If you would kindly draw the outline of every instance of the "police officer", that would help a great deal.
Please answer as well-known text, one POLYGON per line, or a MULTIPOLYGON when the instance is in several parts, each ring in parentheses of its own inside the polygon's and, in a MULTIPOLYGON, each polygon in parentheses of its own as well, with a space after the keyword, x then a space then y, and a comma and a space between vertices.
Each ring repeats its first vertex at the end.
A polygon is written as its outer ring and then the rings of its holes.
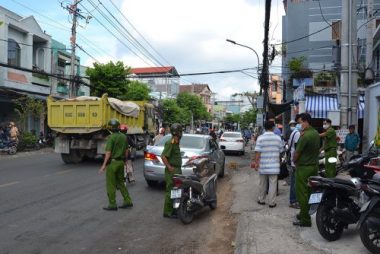
POLYGON ((336 176, 336 163, 330 163, 329 164, 328 159, 332 157, 335 158, 337 157, 337 149, 336 132, 332 126, 331 127, 331 123, 332 123, 330 119, 325 119, 324 124, 323 122, 323 127, 326 131, 318 135, 323 138, 324 138, 324 145, 325 161, 326 177, 328 178, 332 178, 336 176))
POLYGON ((170 131, 173 137, 165 143, 164 149, 161 155, 163 161, 165 165, 165 177, 166 187, 165 196, 164 211, 163 216, 167 218, 177 218, 177 215, 173 213, 173 206, 170 194, 173 187, 173 182, 172 178, 174 174, 182 174, 181 167, 182 161, 180 151, 180 146, 179 146, 182 135, 183 130, 180 124, 175 123, 170 126, 170 131))
POLYGON ((310 124, 311 120, 311 116, 307 113, 303 113, 299 115, 298 121, 301 125, 301 136, 298 141, 295 153, 293 159, 295 163, 296 167, 296 197, 301 209, 299 215, 297 215, 297 221, 293 221, 293 225, 298 226, 307 227, 311 227, 311 219, 309 213, 309 205, 308 203, 311 191, 307 184, 309 177, 317 175, 318 171, 318 164, 319 150, 320 138, 318 133, 310 124))
POLYGON ((132 207, 133 205, 127 189, 124 183, 124 165, 128 156, 128 143, 125 135, 120 132, 120 122, 116 119, 111 119, 108 123, 108 127, 111 129, 112 133, 108 138, 106 145, 106 152, 104 161, 99 171, 100 174, 106 171, 106 183, 107 193, 109 201, 109 206, 102 208, 105 210, 112 211, 116 211, 118 208, 116 202, 116 189, 120 190, 124 200, 123 204, 118 207, 123 209, 132 207))

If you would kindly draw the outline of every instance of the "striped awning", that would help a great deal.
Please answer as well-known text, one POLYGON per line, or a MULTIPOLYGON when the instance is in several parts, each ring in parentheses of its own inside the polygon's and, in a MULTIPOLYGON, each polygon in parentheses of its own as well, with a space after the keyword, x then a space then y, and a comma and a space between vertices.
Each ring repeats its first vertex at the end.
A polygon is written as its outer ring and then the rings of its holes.
POLYGON ((336 95, 314 95, 310 96, 306 96, 305 109, 305 111, 311 114, 312 118, 327 118, 327 112, 330 111, 338 111, 338 101, 336 95))
POLYGON ((364 117, 365 101, 365 96, 363 95, 359 95, 358 98, 358 106, 357 115, 358 119, 363 119, 364 117))

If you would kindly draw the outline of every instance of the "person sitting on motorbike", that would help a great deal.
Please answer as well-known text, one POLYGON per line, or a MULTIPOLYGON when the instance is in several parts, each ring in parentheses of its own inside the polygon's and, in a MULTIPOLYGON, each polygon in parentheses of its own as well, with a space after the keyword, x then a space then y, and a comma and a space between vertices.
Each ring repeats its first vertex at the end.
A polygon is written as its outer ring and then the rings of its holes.
MULTIPOLYGON (((133 167, 133 162, 134 158, 132 158, 131 145, 130 145, 128 149, 128 156, 126 159, 126 164, 124 169, 125 171, 125 175, 128 180, 128 182, 133 183, 135 182, 135 179, 133 175, 134 170, 133 167)), ((128 126, 124 124, 121 124, 120 127, 120 132, 126 135, 127 136, 128 126)), ((127 138, 126 136, 127 140, 128 140, 128 136, 127 138)), ((129 141, 128 143, 130 144, 129 141)))
POLYGON ((15 123, 11 121, 10 123, 9 121, 9 136, 11 141, 16 141, 16 142, 18 141, 18 137, 19 133, 18 129, 15 124, 15 123))

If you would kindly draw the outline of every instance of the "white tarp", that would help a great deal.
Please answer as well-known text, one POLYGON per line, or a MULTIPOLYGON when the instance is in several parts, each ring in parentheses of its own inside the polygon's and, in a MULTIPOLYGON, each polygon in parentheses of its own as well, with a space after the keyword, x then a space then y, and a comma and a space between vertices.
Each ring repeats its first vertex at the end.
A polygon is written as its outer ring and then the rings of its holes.
MULTIPOLYGON (((128 101, 123 101, 113 98, 108 98, 108 101, 113 109, 124 115, 133 117, 138 118, 140 110, 140 108, 136 103, 128 101)), ((102 99, 98 97, 88 96, 80 96, 75 98, 69 99, 64 99, 64 101, 96 101, 102 99)))
POLYGON ((132 102, 128 101, 123 101, 113 98, 108 98, 109 104, 110 102, 111 107, 120 113, 125 115, 127 116, 131 116, 137 118, 138 118, 140 109, 140 107, 136 104, 132 102))

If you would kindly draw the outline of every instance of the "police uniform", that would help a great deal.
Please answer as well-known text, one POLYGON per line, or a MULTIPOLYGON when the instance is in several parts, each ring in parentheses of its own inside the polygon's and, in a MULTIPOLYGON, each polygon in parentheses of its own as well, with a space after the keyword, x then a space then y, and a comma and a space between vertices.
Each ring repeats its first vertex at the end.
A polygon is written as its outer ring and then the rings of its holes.
POLYGON ((305 129, 298 142, 296 148, 296 152, 299 156, 296 162, 296 198, 299 203, 300 207, 300 223, 307 226, 311 225, 311 219, 309 213, 309 205, 308 203, 311 191, 307 184, 309 177, 317 175, 318 171, 318 164, 319 150, 320 138, 318 132, 314 128, 310 127, 305 129))
POLYGON ((327 159, 332 157, 335 158, 337 157, 337 147, 336 134, 335 130, 331 127, 329 127, 326 132, 325 140, 324 141, 325 161, 326 177, 328 178, 332 178, 336 176, 336 163, 329 163, 327 159))
POLYGON ((106 172, 106 183, 107 193, 109 201, 109 208, 117 208, 116 199, 116 189, 120 190, 124 200, 123 206, 132 205, 131 199, 127 189, 124 183, 124 175, 125 153, 128 148, 128 143, 126 139, 124 134, 120 132, 115 132, 110 135, 107 141, 106 147, 106 151, 111 153, 110 163, 107 167, 106 172))
POLYGON ((166 166, 165 169, 165 178, 166 188, 165 195, 164 212, 164 216, 171 216, 173 213, 173 203, 171 197, 170 198, 171 191, 173 187, 173 182, 172 178, 174 174, 182 174, 181 168, 182 162, 180 151, 179 143, 175 142, 174 138, 172 138, 172 139, 166 142, 161 157, 164 156, 168 159, 169 164, 173 167, 174 167, 174 171, 170 172, 166 166))

